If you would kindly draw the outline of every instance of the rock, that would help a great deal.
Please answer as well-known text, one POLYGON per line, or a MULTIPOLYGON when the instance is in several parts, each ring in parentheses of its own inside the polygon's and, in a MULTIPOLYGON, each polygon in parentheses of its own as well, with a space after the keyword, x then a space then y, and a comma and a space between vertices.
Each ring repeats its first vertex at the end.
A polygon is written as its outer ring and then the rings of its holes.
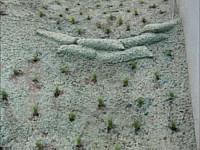
POLYGON ((77 44, 82 46, 91 48, 96 50, 111 51, 121 51, 125 50, 125 49, 123 45, 119 40, 109 39, 81 39, 77 41, 77 44))
POLYGON ((142 34, 138 36, 133 37, 119 40, 124 44, 125 48, 130 48, 136 46, 141 46, 153 44, 153 43, 161 41, 168 38, 169 37, 165 34, 159 33, 160 34, 150 33, 146 33, 142 34))
POLYGON ((60 43, 61 44, 65 44, 67 45, 72 44, 76 44, 76 43, 79 38, 77 37, 72 37, 66 34, 58 33, 45 30, 40 30, 42 29, 38 30, 37 29, 37 34, 38 34, 47 38, 51 39, 60 43))
POLYGON ((134 47, 124 51, 119 52, 105 53, 98 53, 97 55, 97 59, 98 59, 103 62, 112 63, 117 63, 129 61, 142 58, 149 58, 153 57, 153 54, 149 51, 147 47, 143 46, 139 46, 141 47, 134 47))
POLYGON ((144 26, 144 27, 141 32, 142 33, 148 33, 146 32, 151 33, 159 33, 166 32, 170 30, 178 23, 178 19, 174 20, 172 20, 168 22, 157 24, 151 24, 144 26))
POLYGON ((95 50, 88 48, 86 48, 81 46, 75 45, 62 45, 58 50, 57 54, 64 54, 69 55, 67 54, 71 55, 74 55, 84 57, 91 59, 92 59, 96 58, 97 54, 95 50))

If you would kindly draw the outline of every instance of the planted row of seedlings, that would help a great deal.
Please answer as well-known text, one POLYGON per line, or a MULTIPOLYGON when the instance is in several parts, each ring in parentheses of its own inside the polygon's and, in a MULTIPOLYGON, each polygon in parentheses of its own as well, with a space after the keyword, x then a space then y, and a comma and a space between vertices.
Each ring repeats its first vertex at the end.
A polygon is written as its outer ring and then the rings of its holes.
MULTIPOLYGON (((141 118, 136 118, 133 123, 132 126, 134 128, 135 132, 138 132, 141 128, 142 124, 141 122, 141 118)), ((107 121, 107 128, 108 134, 114 127, 114 122, 112 117, 109 117, 107 121)), ((170 118, 168 127, 173 131, 177 131, 177 124, 175 120, 170 118)), ((99 109, 105 108, 106 106, 103 97, 99 97, 97 100, 97 105, 99 109)), ((136 98, 137 105, 138 107, 142 107, 145 103, 145 99, 141 97, 140 96, 137 100, 136 98)), ((32 116, 35 117, 39 116, 38 107, 37 105, 32 107, 32 116)), ((82 136, 79 136, 76 141, 76 147, 79 148, 84 147, 81 137, 82 136)), ((54 97, 58 97, 64 92, 57 86, 54 91, 54 97)), ((68 114, 68 118, 70 122, 71 122, 75 121, 76 117, 76 115, 73 111, 68 114)), ((8 101, 8 95, 7 91, 4 90, 1 92, 2 98, 4 101, 8 101)), ((37 141, 36 143, 36 147, 40 150, 44 149, 44 145, 41 141, 37 141)), ((15 69, 13 72, 14 76, 19 76, 23 73, 22 70, 18 69, 15 69)), ((60 69, 61 73, 68 74, 69 72, 69 71, 68 67, 64 67, 60 69)), ((154 75, 155 80, 159 80, 161 79, 161 75, 159 72, 155 72, 154 75)), ((94 73, 91 78, 91 81, 95 83, 97 82, 97 75, 98 74, 94 73)), ((127 78, 126 77, 123 81, 123 86, 125 87, 129 85, 129 79, 127 78)), ((39 55, 34 55, 32 61, 33 63, 40 61, 40 58, 37 56, 39 55)), ((135 60, 131 65, 131 69, 134 70, 137 68, 137 63, 135 60)), ((171 100, 175 98, 175 95, 171 90, 168 95, 171 100)), ((34 77, 32 81, 35 83, 37 83, 39 82, 38 78, 34 77)), ((171 51, 170 49, 166 54, 168 56, 172 56, 171 51)), ((121 148, 117 145, 116 144, 116 149, 120 149, 121 148)))
MULTIPOLYGON (((112 31, 111 27, 109 27, 105 25, 100 21, 98 21, 97 23, 96 21, 96 26, 98 29, 102 29, 105 34, 110 34, 112 31)), ((120 26, 124 24, 124 20, 121 15, 117 17, 112 14, 111 13, 108 17, 108 20, 112 21, 116 20, 118 21, 118 25, 120 26)), ((132 12, 135 16, 139 16, 140 14, 137 8, 133 8, 135 9, 127 9, 126 11, 127 13, 131 13, 132 12)), ((72 16, 69 18, 69 22, 72 24, 76 24, 78 22, 74 16, 72 16)), ((59 13, 59 18, 56 22, 57 26, 58 25, 62 22, 60 21, 65 19, 60 19, 64 17, 65 16, 61 13, 60 15, 59 13)), ((158 5, 154 3, 150 3, 152 4, 149 4, 149 9, 157 9, 158 7, 158 5)), ((126 31, 130 31, 131 29, 131 24, 127 22, 125 25, 126 25, 126 31)), ((39 12, 39 16, 42 17, 46 16, 45 11, 40 10, 39 12)), ((149 21, 144 17, 142 17, 141 22, 145 24, 149 21)), ((77 32, 80 36, 83 32, 83 29, 79 28, 78 27, 77 32)), ((85 16, 86 20, 91 20, 92 18, 92 16, 88 15, 85 16)), ((166 10, 159 9, 159 13, 162 14, 166 13, 166 10)), ((143 5, 143 4, 147 2, 142 1, 144 0, 139 0, 138 2, 143 5)), ((48 6, 42 6, 43 10, 47 10, 48 8, 48 6)), ((99 9, 101 5, 99 4, 97 4, 95 9, 99 9)), ((79 14, 82 18, 83 13, 81 10, 79 13, 79 14)), ((122 1, 119 5, 119 7, 122 7, 123 5, 122 1)), ((68 12, 69 12, 69 8, 65 8, 65 11, 68 12)), ((103 14, 108 14, 105 12, 103 12, 103 14)), ((113 5, 109 5, 110 8, 113 5)), ((78 3, 79 5, 81 4, 79 3, 78 3)), ((59 27, 58 27, 59 29, 61 28, 59 27)), ((85 32, 85 29, 84 30, 85 32)))

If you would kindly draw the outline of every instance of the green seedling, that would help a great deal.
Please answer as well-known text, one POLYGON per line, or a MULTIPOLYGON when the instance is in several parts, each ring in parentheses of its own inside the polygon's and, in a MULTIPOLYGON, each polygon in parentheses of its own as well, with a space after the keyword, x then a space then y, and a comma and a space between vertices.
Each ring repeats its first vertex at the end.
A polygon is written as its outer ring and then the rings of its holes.
POLYGON ((35 83, 38 83, 39 82, 38 77, 35 77, 31 80, 35 83))
POLYGON ((61 71, 61 73, 63 73, 67 74, 69 71, 68 67, 64 67, 60 69, 61 71))
POLYGON ((8 95, 7 91, 3 90, 1 93, 2 99, 4 100, 8 100, 8 95))
POLYGON ((76 116, 73 112, 71 112, 68 117, 70 118, 68 119, 72 122, 75 120, 76 116))
POLYGON ((43 150, 44 148, 44 146, 41 140, 39 141, 37 141, 36 144, 36 148, 39 150, 43 150))
POLYGON ((32 60, 33 62, 37 62, 40 61, 40 57, 39 59, 38 55, 34 55, 32 60))
POLYGON ((124 87, 128 86, 129 82, 129 79, 126 77, 123 81, 123 85, 124 87))
POLYGON ((165 52, 166 56, 172 57, 172 50, 166 50, 165 52))
POLYGON ((139 119, 135 119, 137 120, 134 120, 133 126, 136 132, 140 130, 141 126, 141 121, 139 119))
POLYGON ((87 20, 91 20, 91 18, 88 14, 87 19, 87 20))
POLYGON ((76 147, 82 147, 82 141, 81 136, 78 136, 77 140, 76 138, 76 147))
POLYGON ((121 148, 118 144, 115 146, 115 150, 121 150, 121 148))
POLYGON ((141 97, 140 97, 136 100, 137 102, 137 104, 140 108, 141 107, 145 104, 145 99, 141 97))
POLYGON ((40 11, 39 14, 40 17, 44 17, 45 15, 46 14, 42 11, 40 11))
POLYGON ((147 21, 145 17, 143 17, 142 20, 143 23, 146 23, 147 21))
POLYGON ((114 126, 112 117, 108 119, 108 130, 111 130, 113 127, 114 126))
POLYGON ((32 115, 35 116, 39 116, 38 109, 37 105, 36 107, 35 105, 32 109, 32 115))
POLYGON ((97 76, 95 72, 92 76, 92 81, 96 83, 97 81, 97 76))
POLYGON ((121 17, 119 17, 118 22, 119 25, 122 25, 123 23, 123 18, 121 17))
POLYGON ((105 31, 106 35, 107 34, 111 33, 111 29, 110 28, 106 28, 105 31))
POLYGON ((170 91, 169 94, 170 99, 176 98, 175 97, 175 96, 174 92, 170 91))
POLYGON ((160 76, 161 76, 159 72, 155 72, 154 75, 156 79, 156 80, 160 80, 160 76))
POLYGON ((130 13, 132 11, 129 9, 128 8, 127 13, 130 13))
POLYGON ((110 20, 114 20, 116 17, 111 14, 110 14, 109 18, 110 20))
POLYGON ((98 4, 97 3, 96 8, 98 8, 102 5, 98 4))
POLYGON ((134 61, 131 65, 131 69, 134 70, 137 68, 137 61, 134 61))
POLYGON ((13 71, 15 76, 19 76, 20 75, 22 71, 19 69, 14 69, 14 71, 13 71))
POLYGON ((100 108, 104 106, 105 106, 104 101, 102 97, 99 97, 98 100, 98 107, 100 108))
POLYGON ((144 3, 144 0, 139 0, 139 3, 142 4, 144 3))
POLYGON ((78 7, 80 4, 81 3, 77 3, 78 7))
POLYGON ((107 14, 108 13, 104 11, 103 14, 107 14))
POLYGON ((155 9, 157 7, 155 3, 154 4, 150 4, 149 7, 150 8, 154 8, 155 9))
POLYGON ((54 96, 57 97, 61 94, 61 91, 58 86, 57 86, 54 92, 54 96))
POLYGON ((72 16, 70 19, 70 22, 73 24, 77 23, 76 22, 75 17, 72 16))
POLYGON ((162 14, 166 13, 166 11, 164 10, 160 10, 159 13, 162 14))
POLYGON ((82 31, 79 27, 77 31, 80 36, 82 32, 82 31))
POLYGON ((96 26, 97 28, 101 28, 102 27, 101 22, 97 21, 99 22, 96 22, 96 26))
POLYGON ((169 128, 173 131, 177 131, 178 127, 177 129, 177 124, 175 120, 171 119, 170 121, 169 119, 169 128))
POLYGON ((60 24, 60 20, 57 20, 56 23, 58 26, 60 24))
POLYGON ((130 31, 130 24, 128 22, 126 25, 126 31, 130 31))
POLYGON ((123 4, 122 1, 119 5, 120 7, 124 5, 123 4))
POLYGON ((137 9, 134 9, 134 15, 137 16, 138 16, 138 12, 137 9))

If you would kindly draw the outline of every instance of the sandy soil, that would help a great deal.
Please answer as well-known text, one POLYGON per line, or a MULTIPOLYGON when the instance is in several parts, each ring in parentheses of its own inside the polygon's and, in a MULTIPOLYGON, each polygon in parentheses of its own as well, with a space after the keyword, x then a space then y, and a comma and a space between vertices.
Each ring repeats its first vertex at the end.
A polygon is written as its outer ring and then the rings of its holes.
POLYGON ((116 39, 128 37, 138 34, 145 24, 166 22, 179 17, 172 0, 165 1, 161 0, 149 0, 141 4, 137 1, 129 0, 122 1, 122 2, 123 6, 119 6, 121 1, 91 1, 61 1, 49 0, 41 1, 37 0, 33 1, 29 0, 2 0, 1 10, 6 14, 1 16, 1 91, 6 90, 8 94, 7 100, 1 99, 0 104, 1 108, 0 135, 0 148, 11 150, 37 150, 36 141, 41 140, 44 149, 71 150, 77 149, 76 144, 76 139, 81 135, 83 148, 87 150, 111 150, 116 149, 116 144, 123 150, 153 150, 157 149, 170 150, 195 150, 195 143, 194 126, 190 95, 188 87, 188 71, 186 59, 183 29, 180 23, 173 29, 167 33, 170 38, 158 43, 146 47, 154 54, 154 59, 143 59, 137 60, 137 67, 133 71, 131 67, 132 62, 127 62, 115 64, 110 64, 102 63, 96 60, 90 60, 74 56, 67 56, 61 57, 56 54, 57 48, 60 47, 59 43, 36 34, 37 29, 44 29, 56 32, 66 33, 72 36, 78 36, 86 38, 109 38, 116 39), (173 118, 177 124, 177 130, 173 131, 169 128, 170 118, 173 118), (141 129, 136 133, 133 124, 136 119, 141 120, 141 129), (99 109, 97 100, 100 97, 104 98, 105 107, 99 109), (113 128, 108 132, 107 127, 109 117, 113 118, 113 128), (139 107, 136 100, 140 97, 144 97, 144 105, 139 107), (72 112, 76 114, 75 121, 71 122, 67 116, 72 112), (58 97, 54 97, 54 92, 57 85, 60 89, 61 93, 58 97), (38 106, 38 116, 33 116, 32 107, 38 106), (68 67, 69 71, 66 75, 60 72, 62 67, 68 67), (23 72, 18 76, 14 76, 13 71, 18 68, 23 72), (124 87, 122 82, 126 78, 130 79, 128 86, 124 87), (37 54, 40 60, 37 63, 32 61, 33 57, 37 54), (155 71, 160 73, 160 79, 156 80, 154 75, 155 71), (94 73, 97 75, 97 83, 91 81, 94 73), (123 24, 119 26, 118 19, 121 15, 123 19, 123 24), (96 24, 99 20, 102 24, 102 29, 97 28, 96 24), (170 100, 169 94, 171 90, 176 96, 170 100), (74 15, 76 23, 72 24, 69 19, 74 15), (107 27, 111 28, 111 33, 107 34, 104 32, 107 27), (172 50, 172 56, 166 56, 167 50, 172 50), (154 9, 148 6, 154 3, 158 6, 154 9), (130 23, 130 31, 126 31, 126 24, 130 23), (110 13, 117 18, 112 20, 109 19, 110 13), (34 77, 38 77, 38 83, 33 82, 34 77), (144 16, 148 22, 144 23, 141 21, 144 16), (138 12, 138 17, 133 13, 136 8, 138 12), (83 31, 79 36, 78 32, 79 28, 83 31), (160 14, 160 10, 166 11, 166 13, 160 14), (45 15, 40 17, 42 11, 45 15), (92 18, 87 20, 88 15, 92 18))

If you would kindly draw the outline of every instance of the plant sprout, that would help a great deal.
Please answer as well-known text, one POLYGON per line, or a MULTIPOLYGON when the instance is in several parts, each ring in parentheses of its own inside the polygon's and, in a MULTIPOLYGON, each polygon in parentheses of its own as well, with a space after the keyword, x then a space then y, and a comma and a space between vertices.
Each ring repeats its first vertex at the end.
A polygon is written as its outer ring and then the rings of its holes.
POLYGON ((130 31, 130 24, 128 22, 126 25, 126 31, 130 31))
POLYGON ((58 86, 57 86, 54 93, 54 96, 57 97, 61 94, 61 91, 58 86))
POLYGON ((39 150, 43 150, 44 146, 41 140, 39 141, 37 141, 36 144, 36 148, 39 150))
POLYGON ((123 81, 123 85, 124 87, 128 86, 129 82, 129 79, 126 77, 123 81))
POLYGON ((38 112, 38 108, 39 107, 35 106, 32 108, 32 112, 33 116, 38 116, 39 115, 38 112))
POLYGON ((140 130, 141 126, 141 121, 139 119, 135 119, 137 120, 134 120, 133 127, 134 127, 136 132, 140 130))
POLYGON ((73 112, 71 112, 68 117, 70 118, 68 119, 72 122, 75 120, 76 116, 73 112))
POLYGON ((177 129, 177 124, 175 120, 171 119, 169 121, 169 128, 173 131, 177 131, 178 127, 177 129))
POLYGON ((142 107, 145 103, 145 102, 144 98, 140 97, 135 101, 137 101, 137 105, 140 107, 142 107))
POLYGON ((93 82, 97 82, 97 76, 95 72, 92 76, 92 80, 93 82))
POLYGON ((134 70, 137 68, 137 61, 134 61, 131 65, 131 69, 134 70))
POLYGON ((156 80, 160 80, 160 76, 161 76, 159 72, 155 72, 154 75, 156 79, 156 80))
POLYGON ((2 98, 3 100, 7 100, 8 98, 8 94, 4 89, 1 93, 2 98))
POLYGON ((108 120, 108 130, 111 130, 113 127, 113 120, 111 116, 108 120))
POLYGON ((76 18, 72 16, 70 19, 70 21, 73 25, 74 24, 76 23, 75 19, 76 18))
POLYGON ((98 106, 99 108, 104 106, 104 104, 105 106, 104 101, 102 97, 99 97, 98 100, 98 106))
POLYGON ((60 69, 61 71, 61 73, 63 73, 67 74, 69 71, 68 67, 64 67, 60 69))
POLYGON ((119 17, 118 24, 121 25, 123 24, 123 21, 122 17, 119 17))
POLYGON ((79 137, 76 139, 76 147, 81 147, 82 145, 82 141, 81 136, 77 136, 79 137))
POLYGON ((19 76, 21 72, 21 70, 19 69, 14 69, 14 71, 13 71, 15 76, 19 76))

